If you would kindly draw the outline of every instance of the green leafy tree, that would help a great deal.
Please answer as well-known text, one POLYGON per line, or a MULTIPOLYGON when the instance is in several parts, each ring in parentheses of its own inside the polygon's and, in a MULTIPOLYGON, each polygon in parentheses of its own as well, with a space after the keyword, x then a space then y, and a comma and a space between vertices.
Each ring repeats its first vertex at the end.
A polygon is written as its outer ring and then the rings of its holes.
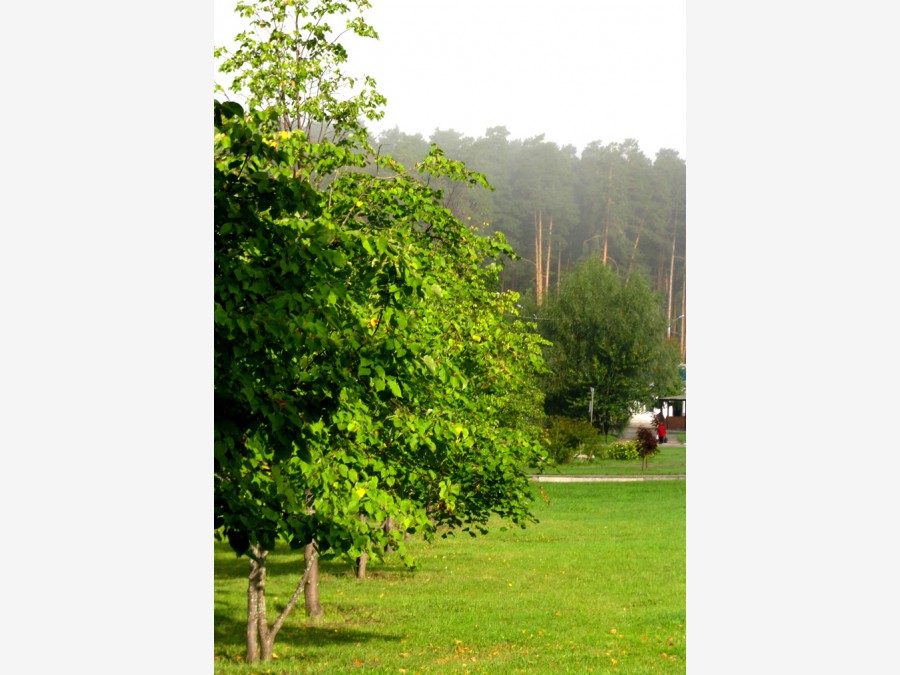
MULTIPOLYGON (((386 101, 377 91, 375 81, 367 76, 360 80, 345 75, 342 69, 349 55, 339 40, 340 36, 349 32, 360 37, 377 39, 377 32, 363 19, 362 12, 372 6, 368 0, 238 0, 235 11, 248 22, 248 27, 235 38, 237 45, 233 53, 222 47, 215 50, 216 58, 223 58, 219 72, 233 76, 228 90, 245 101, 249 109, 262 109, 276 113, 264 121, 283 130, 302 130, 309 140, 320 141, 327 137, 350 148, 359 137, 366 138, 365 120, 383 119, 382 107, 386 101), (331 22, 346 15, 343 32, 334 37, 331 22)), ((216 90, 226 93, 220 85, 216 90)))
POLYGON ((678 350, 665 340, 666 321, 661 309, 659 295, 651 291, 642 276, 635 274, 626 283, 596 255, 577 264, 563 280, 559 296, 552 296, 540 323, 541 333, 553 344, 547 351, 547 361, 552 374, 546 381, 546 407, 549 414, 578 417, 587 415, 590 387, 595 389, 594 408, 595 418, 605 433, 621 429, 628 420, 635 405, 651 405, 660 395, 678 382, 678 350))
MULTIPOLYGON (((240 35, 238 52, 222 65, 246 91, 247 109, 235 102, 214 102, 214 257, 215 527, 238 554, 249 557, 247 661, 271 659, 275 637, 307 586, 319 555, 380 558, 389 547, 410 563, 402 533, 485 532, 489 518, 496 514, 520 526, 532 521, 530 484, 523 467, 542 464, 542 398, 537 378, 542 369, 542 339, 524 323, 513 321, 517 295, 497 292, 498 261, 515 254, 501 237, 483 237, 456 218, 424 176, 471 186, 487 186, 486 179, 433 147, 412 171, 369 146, 361 118, 374 119, 380 99, 369 91, 339 102, 343 53, 329 36, 327 17, 367 3, 265 1, 238 5, 261 32, 240 35), (265 598, 266 558, 281 540, 308 551, 306 567, 293 596, 273 624, 268 622, 265 598)), ((346 25, 361 34, 375 34, 357 17, 346 25)))

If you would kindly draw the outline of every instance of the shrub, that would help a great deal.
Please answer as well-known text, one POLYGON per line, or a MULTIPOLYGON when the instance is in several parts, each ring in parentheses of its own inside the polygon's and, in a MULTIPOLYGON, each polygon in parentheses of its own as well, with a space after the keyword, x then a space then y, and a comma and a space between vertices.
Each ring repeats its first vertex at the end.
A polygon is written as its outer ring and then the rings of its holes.
POLYGON ((603 454, 604 458, 618 460, 634 460, 640 457, 636 441, 628 440, 630 441, 617 441, 607 446, 603 454))
POLYGON ((552 416, 548 418, 549 424, 548 432, 549 448, 549 455, 557 463, 570 463, 577 454, 584 454, 591 460, 597 455, 600 448, 600 438, 597 430, 592 427, 589 422, 562 416, 552 416))
POLYGON ((642 471, 646 471, 649 457, 655 454, 659 453, 658 440, 655 430, 648 427, 641 427, 637 429, 636 436, 637 453, 642 460, 642 471))

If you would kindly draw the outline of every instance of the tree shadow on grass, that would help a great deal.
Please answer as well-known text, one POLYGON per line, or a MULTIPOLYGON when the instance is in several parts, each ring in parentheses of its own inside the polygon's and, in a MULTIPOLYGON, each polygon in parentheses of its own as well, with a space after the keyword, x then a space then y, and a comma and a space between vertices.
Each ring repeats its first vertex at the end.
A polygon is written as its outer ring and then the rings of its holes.
MULTIPOLYGON (((314 650, 318 647, 360 643, 373 640, 392 642, 398 642, 403 639, 402 635, 372 630, 366 630, 324 621, 318 624, 305 623, 302 606, 294 610, 300 614, 292 614, 276 637, 276 653, 279 645, 290 645, 292 649, 314 650)), ((241 654, 246 648, 246 623, 234 620, 233 616, 215 610, 214 615, 214 641, 216 653, 241 654)), ((274 613, 269 620, 274 619, 274 613)))
MULTIPOLYGON (((325 608, 325 618, 319 622, 307 621, 301 598, 276 638, 276 645, 289 645, 294 649, 308 649, 376 640, 397 642, 402 639, 401 635, 361 629, 360 624, 373 623, 372 617, 360 614, 356 606, 340 604, 325 608)), ((229 595, 215 598, 214 613, 214 640, 216 654, 229 658, 243 653, 246 648, 246 597, 229 595)), ((226 542, 215 542, 215 556, 214 573, 217 581, 233 581, 246 585, 249 572, 249 560, 246 556, 237 558, 226 542)), ((288 577, 295 584, 303 577, 304 559, 302 550, 291 551, 286 545, 280 545, 267 561, 267 575, 270 581, 278 577, 288 577)), ((352 566, 345 560, 332 559, 319 561, 319 578, 328 577, 355 576, 352 566)), ((412 574, 404 566, 391 565, 391 569, 371 570, 367 576, 371 578, 392 578, 412 574)), ((278 600, 269 598, 267 615, 271 624, 286 605, 286 597, 278 600)))

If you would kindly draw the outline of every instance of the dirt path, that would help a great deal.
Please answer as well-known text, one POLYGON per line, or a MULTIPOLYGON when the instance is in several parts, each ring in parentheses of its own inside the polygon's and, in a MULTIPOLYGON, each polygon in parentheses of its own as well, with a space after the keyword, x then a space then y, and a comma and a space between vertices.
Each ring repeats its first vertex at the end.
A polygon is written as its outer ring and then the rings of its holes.
POLYGON ((608 482, 625 482, 648 481, 675 480, 685 480, 687 475, 681 474, 674 474, 672 475, 532 475, 531 480, 535 482, 548 483, 567 483, 608 482))

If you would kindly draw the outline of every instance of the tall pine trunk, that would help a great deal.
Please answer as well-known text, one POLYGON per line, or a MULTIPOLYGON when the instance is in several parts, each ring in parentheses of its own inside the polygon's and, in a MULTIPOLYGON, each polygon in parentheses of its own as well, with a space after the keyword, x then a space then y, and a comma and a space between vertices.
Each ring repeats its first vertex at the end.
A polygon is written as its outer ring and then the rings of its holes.
POLYGON ((670 263, 670 267, 668 283, 668 305, 667 316, 668 320, 667 337, 671 337, 671 328, 673 321, 673 308, 672 304, 673 300, 674 272, 676 238, 673 234, 672 249, 670 263))
POLYGON ((561 252, 562 248, 561 245, 558 249, 557 274, 556 295, 559 296, 560 287, 561 281, 561 252))
POLYGON ((611 198, 612 190, 612 168, 610 165, 608 176, 608 188, 605 223, 605 229, 603 249, 602 263, 605 267, 607 259, 609 232, 610 230, 611 206, 614 202, 611 198))
POLYGON ((686 273, 682 287, 682 298, 681 321, 681 354, 682 362, 686 362, 686 273))
POLYGON ((542 221, 541 212, 539 209, 535 214, 535 256, 536 278, 536 303, 539 308, 542 304, 544 284, 543 279, 542 250, 543 252, 542 235, 542 221))
POLYGON ((626 275, 626 284, 630 278, 634 268, 640 238, 644 224, 644 219, 641 219, 635 239, 626 275))
POLYGON ((553 220, 551 216, 548 234, 548 241, 544 279, 544 294, 545 296, 549 294, 549 282, 550 272, 551 252, 552 242, 553 220))

